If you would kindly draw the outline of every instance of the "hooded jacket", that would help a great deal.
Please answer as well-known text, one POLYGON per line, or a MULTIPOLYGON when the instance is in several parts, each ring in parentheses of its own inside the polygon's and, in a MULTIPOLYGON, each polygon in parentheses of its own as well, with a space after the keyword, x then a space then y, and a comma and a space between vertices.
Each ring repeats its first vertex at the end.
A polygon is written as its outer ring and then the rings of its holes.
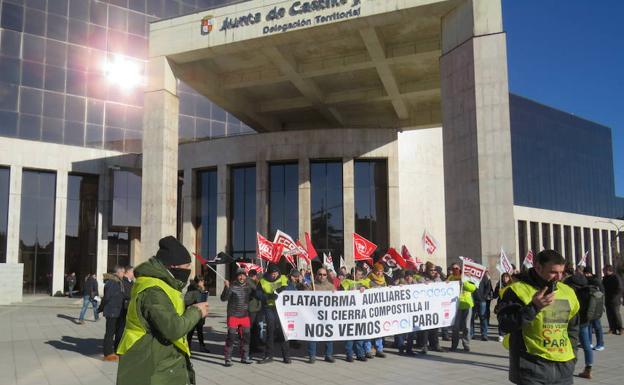
MULTIPOLYGON (((530 323, 536 318, 538 312, 531 302, 526 306, 513 290, 506 289, 500 301, 500 309, 497 315, 502 332, 509 334, 509 353, 510 359, 509 380, 516 384, 531 383, 547 383, 557 385, 566 385, 572 383, 572 377, 575 366, 576 359, 565 362, 556 362, 546 360, 528 353, 521 330, 525 324, 530 323)), ((516 279, 540 290, 548 284, 531 268, 528 273, 519 274, 516 279)), ((574 352, 576 353, 579 329, 578 324, 579 317, 577 313, 568 323, 568 335, 574 352)))
POLYGON ((119 318, 124 307, 124 287, 121 280, 115 274, 104 274, 104 294, 100 308, 102 309, 104 317, 109 318, 119 318))
MULTIPOLYGON (((142 337, 120 358, 117 376, 117 385, 172 385, 195 384, 194 373, 190 360, 186 355, 171 342, 185 337, 195 326, 202 317, 201 311, 195 307, 188 307, 182 315, 178 315, 171 301, 162 289, 155 287, 150 287, 138 294, 137 303, 138 315, 148 332, 142 337)), ((150 277, 159 279, 175 290, 180 291, 180 296, 185 283, 176 280, 159 260, 152 258, 135 268, 135 277, 150 277)))

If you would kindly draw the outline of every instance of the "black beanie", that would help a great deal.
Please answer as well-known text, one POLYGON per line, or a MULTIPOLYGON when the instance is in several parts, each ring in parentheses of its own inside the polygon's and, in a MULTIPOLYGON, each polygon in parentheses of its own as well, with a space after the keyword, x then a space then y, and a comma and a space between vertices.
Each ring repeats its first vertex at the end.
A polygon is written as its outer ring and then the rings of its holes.
POLYGON ((267 272, 270 273, 279 272, 280 270, 278 265, 271 263, 268 267, 267 272))
POLYGON ((159 249, 155 257, 166 266, 173 266, 191 263, 191 256, 187 250, 177 239, 172 236, 163 237, 159 242, 159 249))

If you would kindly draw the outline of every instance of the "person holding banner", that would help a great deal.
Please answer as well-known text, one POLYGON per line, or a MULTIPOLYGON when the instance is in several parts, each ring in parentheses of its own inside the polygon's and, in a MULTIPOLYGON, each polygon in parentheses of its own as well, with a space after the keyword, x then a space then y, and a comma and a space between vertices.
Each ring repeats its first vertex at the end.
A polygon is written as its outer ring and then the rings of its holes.
MULTIPOLYGON (((333 292, 336 290, 333 283, 329 282, 328 277, 328 269, 322 267, 317 270, 315 281, 313 286, 308 290, 321 291, 329 291, 333 292)), ((308 363, 314 364, 316 360, 317 342, 311 341, 308 344, 308 357, 309 355, 308 363)), ((325 343, 325 361, 331 363, 335 362, 333 355, 333 342, 329 341, 325 343)))
MULTIPOLYGON (((384 266, 381 262, 376 262, 373 267, 373 272, 369 274, 368 278, 370 281, 370 287, 373 288, 379 287, 383 287, 387 286, 386 277, 384 273, 384 266)), ((383 352, 383 348, 384 338, 377 338, 373 340, 369 340, 365 341, 364 345, 366 353, 366 358, 371 359, 373 358, 372 351, 372 346, 374 342, 376 352, 374 357, 384 358, 387 356, 383 352)))
POLYGON ((509 348, 509 358, 510 362, 509 379, 512 383, 521 385, 544 384, 565 385, 572 384, 576 360, 576 353, 579 335, 579 314, 580 304, 573 289, 562 282, 565 263, 564 257, 554 250, 543 250, 534 258, 534 266, 517 278, 504 292, 498 318, 503 332, 509 334, 505 338, 504 345, 509 348))
POLYGON ((256 294, 262 301, 265 315, 266 329, 266 340, 264 356, 259 364, 273 363, 274 345, 276 334, 281 339, 281 349, 284 363, 289 364, 292 362, 289 354, 289 343, 284 338, 279 319, 275 306, 275 301, 277 298, 277 294, 284 290, 288 285, 288 278, 280 274, 279 267, 273 263, 267 268, 267 272, 259 282, 260 290, 256 290, 256 294))
MULTIPOLYGON (((469 352, 470 350, 470 334, 468 321, 469 321, 471 315, 471 311, 474 305, 472 294, 476 289, 476 286, 471 282, 467 280, 463 280, 462 289, 459 299, 459 306, 452 330, 451 347, 450 351, 456 351, 459 343, 461 332, 461 340, 464 351, 469 352)), ((461 269, 457 263, 453 263, 451 266, 451 274, 446 281, 462 281, 461 269)))
POLYGON ((233 365, 232 360, 232 350, 235 340, 238 340, 240 351, 241 363, 246 364, 252 364, 249 354, 250 332, 251 326, 249 314, 249 303, 250 299, 254 293, 255 289, 249 282, 247 278, 247 274, 244 268, 239 268, 235 273, 235 280, 231 283, 227 280, 224 281, 224 288, 220 297, 221 301, 227 301, 227 333, 224 351, 225 366, 229 367, 233 365))
MULTIPOLYGON (((353 279, 349 279, 345 278, 341 283, 340 289, 347 291, 352 290, 358 290, 362 293, 366 289, 371 287, 370 280, 371 279, 365 278, 366 272, 361 266, 356 266, 353 272, 353 279)), ((354 360, 353 356, 355 355, 357 360, 365 362, 367 359, 364 348, 364 341, 358 340, 345 341, 346 358, 347 362, 353 362, 354 360)))

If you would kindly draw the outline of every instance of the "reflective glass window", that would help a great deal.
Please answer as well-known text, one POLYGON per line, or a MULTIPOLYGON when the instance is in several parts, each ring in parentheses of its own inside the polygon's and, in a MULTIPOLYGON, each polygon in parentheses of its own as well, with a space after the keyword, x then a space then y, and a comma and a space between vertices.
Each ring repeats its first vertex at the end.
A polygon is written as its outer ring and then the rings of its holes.
POLYGON ((572 231, 570 226, 564 226, 563 230, 564 232, 564 256, 565 256, 567 260, 571 261, 573 257, 572 248, 573 243, 572 242, 572 231))
POLYGON ((197 239, 201 256, 208 259, 215 257, 218 251, 216 243, 217 229, 217 170, 208 170, 206 171, 198 171, 197 176, 198 190, 196 211, 197 239))
POLYGON ((51 294, 52 274, 54 243, 54 230, 56 173, 48 172, 24 170, 22 174, 22 186, 20 218, 19 262, 24 264, 24 293, 46 293, 51 294))
POLYGON ((575 252, 574 257, 578 264, 578 262, 583 254, 584 253, 583 248, 582 237, 581 228, 579 227, 574 227, 573 232, 574 230, 574 238, 575 252))
POLYGON ((2 28, 18 31, 23 31, 23 14, 24 12, 23 7, 12 3, 4 2, 2 5, 1 15, 1 19, 0 24, 2 28))
POLYGON ((269 167, 269 180, 270 184, 269 189, 269 239, 272 241, 278 229, 290 235, 294 239, 298 239, 298 189, 299 185, 298 180, 298 163, 289 163, 287 164, 271 164, 269 167))
POLYGON ((561 225, 555 224, 554 223, 552 228, 553 234, 553 249, 561 254, 565 255, 563 250, 561 240, 562 242, 561 235, 561 225))
POLYGON ((552 248, 551 241, 551 225, 547 223, 542 223, 541 233, 542 235, 542 248, 545 249, 550 249, 552 248))
POLYGON ((128 232, 108 232, 108 248, 107 271, 112 271, 116 265, 122 266, 126 266, 130 265, 130 244, 128 232))
POLYGON ((522 263, 526 255, 527 255, 528 251, 527 246, 528 248, 527 225, 527 221, 518 221, 518 238, 519 248, 518 253, 519 259, 522 263))
POLYGON ((116 227, 140 227, 141 217, 141 176, 135 172, 122 170, 113 170, 112 174, 113 178, 113 191, 112 214, 111 226, 116 227))
POLYGON ((0 263, 6 263, 7 238, 8 215, 9 193, 10 169, 5 167, 0 167, 0 263))
POLYGON ((232 254, 235 258, 239 257, 245 260, 251 260, 255 258, 256 250, 256 167, 254 166, 231 167, 231 174, 230 211, 231 209, 230 222, 230 242, 232 254))
POLYGON ((82 288, 81 284, 87 275, 96 273, 98 232, 97 227, 98 203, 98 177, 94 175, 68 175, 68 182, 66 222, 65 256, 65 274, 75 273, 77 277, 77 289, 82 288))
POLYGON ((388 247, 388 238, 389 234, 388 221, 388 181, 387 162, 384 160, 359 160, 354 162, 355 206, 355 232, 376 244, 378 247, 374 254, 379 257, 385 253, 388 247))
MULTIPOLYGON (((312 241, 319 255, 323 253, 332 253, 332 256, 337 257, 344 254, 343 189, 343 166, 341 161, 315 161, 310 163, 311 201, 311 235, 312 241)), ((339 258, 333 258, 335 263, 339 263, 339 258)))
MULTIPOLYGON (((592 232, 593 234, 593 250, 594 250, 592 263, 591 264, 594 269, 593 271, 597 273, 601 266, 600 262, 603 254, 601 248, 601 235, 600 230, 594 228, 592 232)), ((590 265, 590 263, 587 264, 590 265)))
POLYGON ((543 248, 540 247, 539 230, 539 224, 536 222, 530 222, 530 226, 531 246, 530 244, 531 249, 535 255, 543 248))

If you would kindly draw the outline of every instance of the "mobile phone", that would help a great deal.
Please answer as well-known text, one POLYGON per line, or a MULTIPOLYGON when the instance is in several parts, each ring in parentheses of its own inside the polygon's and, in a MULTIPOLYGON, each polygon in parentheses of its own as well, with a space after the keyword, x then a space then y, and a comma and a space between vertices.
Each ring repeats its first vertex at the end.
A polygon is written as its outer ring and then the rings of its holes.
POLYGON ((556 287, 557 283, 556 281, 549 281, 547 284, 547 289, 544 295, 548 295, 556 291, 556 287))

